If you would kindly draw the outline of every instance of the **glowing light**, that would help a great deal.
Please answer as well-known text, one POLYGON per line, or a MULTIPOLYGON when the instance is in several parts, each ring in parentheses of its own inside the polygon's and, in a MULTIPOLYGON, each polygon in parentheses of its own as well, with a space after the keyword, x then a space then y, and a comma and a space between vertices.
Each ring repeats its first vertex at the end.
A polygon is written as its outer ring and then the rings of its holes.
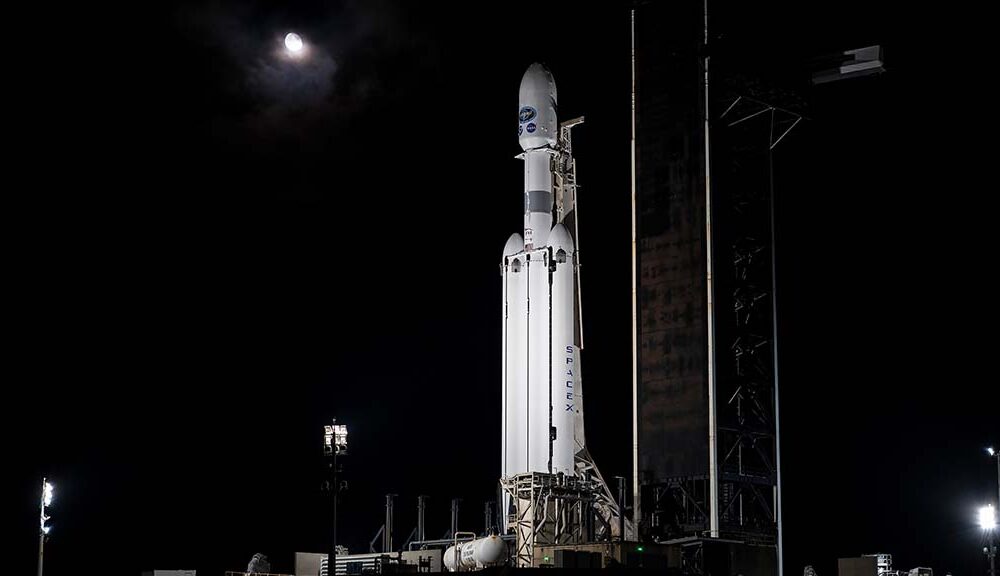
POLYGON ((644 547, 643 546, 639 546, 635 549, 639 552, 643 552, 644 551, 644 547))
POLYGON ((994 456, 995 455, 995 451, 993 447, 992 446, 987 448, 986 449, 986 450, 990 456, 994 456))
POLYGON ((331 456, 335 454, 339 455, 343 455, 347 454, 347 447, 348 433, 346 425, 335 425, 324 425, 324 452, 327 456, 331 456))
POLYGON ((50 506, 52 502, 54 494, 54 487, 50 482, 45 482, 43 489, 43 494, 42 501, 44 506, 50 506))
POLYGON ((43 488, 41 501, 40 522, 40 529, 43 534, 48 535, 52 527, 46 525, 46 522, 51 518, 46 513, 46 508, 51 505, 54 495, 54 485, 43 479, 43 488))
POLYGON ((295 54, 301 53, 304 47, 303 42, 300 36, 294 32, 290 32, 285 36, 284 43, 286 48, 290 53, 295 54))
POLYGON ((996 518, 994 509, 992 505, 979 508, 979 525, 984 530, 991 530, 996 528, 996 518))

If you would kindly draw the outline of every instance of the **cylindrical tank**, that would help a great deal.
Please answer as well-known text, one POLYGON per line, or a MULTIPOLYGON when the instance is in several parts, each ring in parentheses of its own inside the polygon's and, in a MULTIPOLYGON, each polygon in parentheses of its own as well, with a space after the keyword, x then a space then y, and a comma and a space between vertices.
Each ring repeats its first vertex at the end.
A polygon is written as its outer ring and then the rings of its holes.
POLYGON ((569 476, 574 475, 576 405, 575 401, 576 367, 576 348, 574 344, 575 317, 574 312, 574 243, 568 230, 560 223, 552 229, 549 240, 552 276, 551 283, 551 329, 551 421, 554 437, 552 444, 552 473, 562 473, 569 476))
POLYGON ((552 213, 553 205, 553 192, 551 162, 551 153, 546 149, 537 149, 524 152, 524 242, 527 249, 545 247, 553 221, 552 213))
MULTIPOLYGON (((515 233, 510 238, 504 248, 502 266, 503 296, 502 319, 503 331, 502 339, 503 353, 503 417, 502 478, 527 471, 527 374, 524 368, 526 360, 527 344, 527 314, 525 305, 527 300, 527 267, 523 241, 520 235, 515 233)), ((507 514, 506 505, 501 514, 507 514)))
POLYGON ((460 543, 447 549, 443 557, 443 562, 447 570, 452 571, 478 570, 490 566, 503 565, 507 560, 507 550, 506 543, 496 535, 486 537, 467 542, 460 543))
POLYGON ((550 442, 550 338, 548 249, 538 249, 528 253, 527 281, 528 285, 527 316, 527 361, 524 367, 527 372, 527 409, 528 419, 527 440, 528 468, 522 472, 549 472, 550 442))

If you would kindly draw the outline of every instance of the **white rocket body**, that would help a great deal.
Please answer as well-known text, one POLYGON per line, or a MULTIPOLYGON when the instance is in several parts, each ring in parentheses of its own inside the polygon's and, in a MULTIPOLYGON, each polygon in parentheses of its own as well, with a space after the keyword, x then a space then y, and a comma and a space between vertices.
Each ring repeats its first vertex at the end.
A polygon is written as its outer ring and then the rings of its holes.
POLYGON ((556 87, 551 73, 539 64, 532 64, 523 76, 519 93, 519 141, 524 151, 524 236, 514 233, 504 247, 502 267, 503 291, 503 389, 502 478, 530 472, 574 474, 577 448, 575 440, 578 349, 575 338, 574 306, 576 295, 574 241, 568 229, 560 223, 553 226, 553 159, 558 141, 558 120, 556 114, 556 87))

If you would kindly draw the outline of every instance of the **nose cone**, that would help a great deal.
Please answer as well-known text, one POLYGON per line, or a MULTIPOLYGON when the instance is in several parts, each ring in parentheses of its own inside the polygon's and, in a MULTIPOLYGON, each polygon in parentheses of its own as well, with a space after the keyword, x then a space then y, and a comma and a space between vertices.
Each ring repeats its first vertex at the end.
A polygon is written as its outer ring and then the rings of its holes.
POLYGON ((548 245, 552 247, 554 251, 562 250, 567 254, 572 254, 575 248, 573 240, 568 230, 563 224, 559 223, 553 227, 548 238, 548 245))
POLYGON ((503 257, 511 256, 524 251, 524 243, 521 235, 517 233, 513 233, 509 238, 503 250, 503 257))
POLYGON ((522 78, 519 93, 519 142, 524 150, 556 145, 558 139, 557 90, 553 75, 546 67, 539 63, 534 63, 527 69, 522 78))
POLYGON ((543 64, 537 62, 530 65, 522 77, 519 93, 520 100, 524 101, 529 99, 537 101, 547 100, 551 100, 553 107, 557 102, 557 90, 554 78, 550 70, 546 68, 543 64))

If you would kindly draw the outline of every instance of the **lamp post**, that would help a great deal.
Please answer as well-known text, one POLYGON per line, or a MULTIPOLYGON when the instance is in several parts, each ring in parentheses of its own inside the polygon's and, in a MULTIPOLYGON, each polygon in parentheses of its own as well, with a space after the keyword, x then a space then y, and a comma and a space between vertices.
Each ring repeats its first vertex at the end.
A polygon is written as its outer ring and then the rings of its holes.
POLYGON ((328 576, 336 575, 337 529, 337 508, 339 489, 337 456, 347 455, 347 427, 343 425, 337 425, 333 418, 332 425, 324 425, 324 454, 329 460, 330 473, 331 477, 332 509, 333 522, 332 533, 332 545, 328 557, 328 576))
POLYGON ((990 457, 996 460, 997 466, 998 495, 997 506, 1000 509, 1000 451, 995 450, 994 447, 990 446, 986 450, 990 457))
POLYGON ((54 486, 43 477, 40 505, 39 555, 37 572, 38 576, 43 576, 43 567, 44 547, 45 539, 52 528, 45 523, 51 518, 46 513, 47 507, 51 505, 54 495, 54 486))
POLYGON ((997 526, 997 521, 994 507, 991 505, 980 508, 979 513, 979 524, 986 538, 986 545, 983 550, 989 561, 989 575, 996 576, 995 560, 997 551, 997 544, 994 538, 997 526))

